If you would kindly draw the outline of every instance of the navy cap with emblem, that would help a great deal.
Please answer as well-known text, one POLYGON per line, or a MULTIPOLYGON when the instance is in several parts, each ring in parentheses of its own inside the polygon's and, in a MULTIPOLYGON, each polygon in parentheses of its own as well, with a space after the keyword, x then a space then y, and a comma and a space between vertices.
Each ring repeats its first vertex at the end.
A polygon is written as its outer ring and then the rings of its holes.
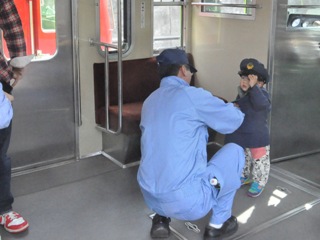
POLYGON ((162 50, 161 54, 156 57, 157 60, 160 65, 183 65, 187 65, 190 67, 190 71, 193 73, 197 72, 197 69, 190 65, 188 60, 187 55, 184 50, 178 49, 167 49, 163 51, 162 50))
POLYGON ((241 76, 247 76, 251 74, 257 75, 261 77, 264 82, 267 83, 269 82, 269 75, 267 70, 262 63, 257 60, 253 58, 245 58, 247 59, 243 59, 240 64, 240 71, 237 73, 241 76))

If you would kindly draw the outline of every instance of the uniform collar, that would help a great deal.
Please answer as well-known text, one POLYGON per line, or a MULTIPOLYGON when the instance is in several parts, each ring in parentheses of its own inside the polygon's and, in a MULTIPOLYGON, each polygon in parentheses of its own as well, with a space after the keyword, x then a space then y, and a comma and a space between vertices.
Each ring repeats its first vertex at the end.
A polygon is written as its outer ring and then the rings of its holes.
POLYGON ((162 78, 160 85, 161 86, 165 86, 174 85, 178 86, 179 85, 186 86, 190 86, 187 82, 180 78, 176 76, 170 76, 162 78))

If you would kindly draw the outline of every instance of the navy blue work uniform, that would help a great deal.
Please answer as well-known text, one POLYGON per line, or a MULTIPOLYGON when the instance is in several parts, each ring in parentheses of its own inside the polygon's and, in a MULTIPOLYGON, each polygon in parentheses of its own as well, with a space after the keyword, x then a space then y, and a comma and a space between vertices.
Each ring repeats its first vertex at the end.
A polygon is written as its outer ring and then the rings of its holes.
POLYGON ((231 142, 236 143, 244 148, 257 148, 266 146, 270 144, 269 130, 267 121, 269 113, 271 109, 271 103, 269 95, 267 91, 262 87, 255 85, 241 98, 238 94, 236 101, 240 107, 241 111, 245 113, 245 118, 243 123, 235 132, 231 134, 227 134, 225 138, 225 143, 229 143, 231 142))

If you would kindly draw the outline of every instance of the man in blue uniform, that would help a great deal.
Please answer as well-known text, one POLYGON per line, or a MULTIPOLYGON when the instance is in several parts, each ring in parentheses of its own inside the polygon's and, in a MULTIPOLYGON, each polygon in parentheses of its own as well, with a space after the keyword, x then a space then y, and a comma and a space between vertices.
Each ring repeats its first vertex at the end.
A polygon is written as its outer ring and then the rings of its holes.
POLYGON ((204 234, 205 239, 211 240, 230 235, 236 232, 238 227, 237 220, 231 213, 233 201, 236 191, 240 186, 240 178, 244 163, 244 153, 242 148, 236 144, 231 143, 224 146, 208 162, 206 148, 208 137, 208 127, 213 129, 223 134, 232 133, 241 125, 244 118, 243 113, 231 103, 225 103, 204 89, 190 86, 192 74, 198 70, 189 64, 186 53, 179 49, 166 49, 157 58, 161 80, 160 87, 149 96, 143 104, 141 121, 140 126, 142 131, 141 146, 142 156, 137 178, 146 203, 150 209, 156 212, 152 225, 151 234, 152 238, 168 237, 170 233, 169 224, 171 217, 182 220, 194 220, 204 217, 209 211, 213 210, 212 216, 204 234))

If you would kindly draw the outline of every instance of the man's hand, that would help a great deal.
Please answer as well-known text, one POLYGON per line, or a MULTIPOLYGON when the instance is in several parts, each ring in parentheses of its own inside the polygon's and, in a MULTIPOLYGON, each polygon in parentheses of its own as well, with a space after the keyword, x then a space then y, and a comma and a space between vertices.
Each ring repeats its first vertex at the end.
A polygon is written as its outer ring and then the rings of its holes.
POLYGON ((12 69, 13 73, 13 77, 14 81, 11 86, 14 87, 15 87, 15 86, 22 78, 23 70, 25 69, 21 68, 14 68, 12 69))

